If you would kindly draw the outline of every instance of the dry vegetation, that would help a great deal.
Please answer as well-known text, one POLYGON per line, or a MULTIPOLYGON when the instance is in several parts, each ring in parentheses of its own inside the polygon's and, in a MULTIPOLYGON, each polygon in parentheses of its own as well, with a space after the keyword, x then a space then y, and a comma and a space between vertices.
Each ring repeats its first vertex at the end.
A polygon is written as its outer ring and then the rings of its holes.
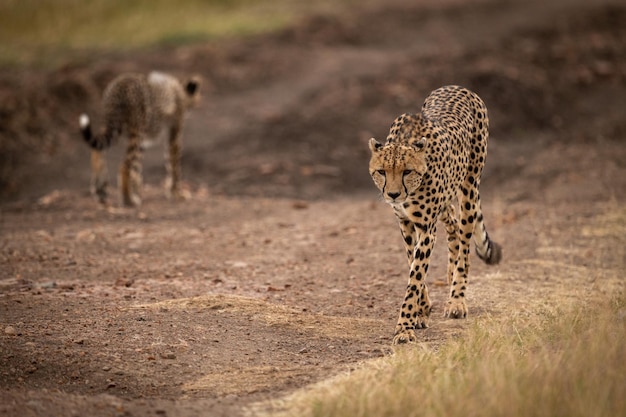
POLYGON ((265 1, 241 0, 181 0, 174 2, 167 0, 93 0, 88 3, 74 0, 4 0, 0 5, 0 64, 36 64, 48 67, 65 64, 68 56, 82 50, 100 51, 125 50, 168 44, 184 44, 234 36, 247 36, 279 29, 308 13, 333 10, 337 10, 351 2, 351 0, 331 1, 326 0, 313 2, 281 0, 265 1))
POLYGON ((311 391, 293 397, 286 403, 290 409, 283 415, 372 417, 377 416, 512 416, 563 417, 620 416, 626 408, 626 388, 624 384, 626 348, 626 306, 623 297, 582 306, 559 305, 553 310, 530 317, 481 318, 459 338, 449 341, 435 351, 427 347, 400 349, 394 357, 377 360, 348 375, 325 382, 311 391))

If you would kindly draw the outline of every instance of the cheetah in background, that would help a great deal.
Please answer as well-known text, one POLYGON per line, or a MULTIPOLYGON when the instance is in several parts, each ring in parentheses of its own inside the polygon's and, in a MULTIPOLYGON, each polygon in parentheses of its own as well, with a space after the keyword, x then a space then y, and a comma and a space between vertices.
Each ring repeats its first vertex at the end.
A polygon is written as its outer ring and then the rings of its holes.
POLYGON ((444 224, 448 238, 448 258, 447 279, 451 290, 444 311, 444 317, 465 318, 467 314, 465 295, 468 281, 470 241, 473 236, 478 257, 490 265, 499 263, 502 256, 501 247, 489 238, 484 224, 479 195, 480 178, 486 159, 489 120, 485 104, 475 93, 458 86, 445 86, 434 91, 427 97, 420 114, 404 114, 395 119, 384 145, 372 138, 369 143, 371 154, 369 172, 384 199, 392 208, 399 222, 409 264, 409 281, 394 335, 394 344, 417 341, 414 330, 427 327, 431 308, 426 281, 430 257, 435 241, 437 219, 444 224), (460 217, 455 214, 454 201, 459 205, 460 217))
POLYGON ((79 119, 81 131, 84 139, 92 148, 91 159, 91 190, 103 204, 107 199, 108 171, 104 152, 122 135, 128 139, 125 157, 120 168, 119 180, 122 202, 125 206, 141 206, 142 167, 141 162, 143 148, 164 134, 167 138, 166 145, 166 191, 168 195, 178 198, 183 197, 181 186, 181 143, 184 118, 186 110, 196 104, 199 99, 199 80, 193 77, 183 85, 179 80, 167 74, 156 72, 152 72, 147 75, 137 74, 123 74, 114 79, 105 89, 102 102, 104 125, 100 133, 95 136, 92 132, 90 120, 86 114, 82 114, 79 119))

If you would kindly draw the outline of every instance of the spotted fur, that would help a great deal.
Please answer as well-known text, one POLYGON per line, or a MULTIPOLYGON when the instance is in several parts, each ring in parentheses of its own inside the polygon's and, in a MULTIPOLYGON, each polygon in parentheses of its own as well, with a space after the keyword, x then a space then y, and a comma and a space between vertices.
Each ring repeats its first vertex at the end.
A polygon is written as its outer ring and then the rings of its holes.
POLYGON ((391 205, 399 222, 409 264, 409 281, 395 331, 394 344, 416 341, 414 330, 427 327, 431 304, 426 283, 429 261, 435 243, 437 219, 442 222, 447 232, 449 250, 447 276, 450 292, 444 311, 445 317, 464 318, 468 315, 465 297, 468 280, 470 239, 474 239, 477 255, 488 264, 497 264, 501 259, 501 247, 489 238, 484 224, 479 195, 480 178, 486 159, 489 120, 484 102, 474 93, 459 86, 445 86, 434 91, 427 97, 420 114, 403 114, 394 120, 385 144, 370 140, 371 157, 369 167, 370 175, 387 203, 391 205), (457 201, 459 216, 452 204, 457 201))
POLYGON ((122 134, 128 138, 125 158, 120 167, 119 184, 121 193, 122 203, 127 206, 139 206, 141 202, 142 170, 142 151, 145 146, 162 135, 166 135, 166 191, 169 196, 182 197, 181 183, 181 140, 185 111, 198 101, 199 79, 190 79, 184 86, 175 77, 159 72, 152 72, 148 75, 136 74, 123 74, 114 79, 107 87, 103 96, 104 125, 100 133, 93 135, 89 118, 86 114, 81 115, 79 122, 83 138, 92 147, 91 162, 92 173, 91 190, 102 203, 106 202, 108 179, 107 165, 104 153, 122 134))

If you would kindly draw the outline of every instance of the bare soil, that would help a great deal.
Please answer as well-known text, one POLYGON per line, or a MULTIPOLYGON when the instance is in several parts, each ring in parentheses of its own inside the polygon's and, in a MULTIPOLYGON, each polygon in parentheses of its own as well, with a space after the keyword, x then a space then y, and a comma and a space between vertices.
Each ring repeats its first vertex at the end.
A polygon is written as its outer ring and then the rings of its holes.
MULTIPOLYGON (((373 2, 355 12, 313 16, 281 32, 250 38, 105 55, 85 52, 60 69, 0 68, 0 416, 99 415, 234 416, 274 411, 268 402, 392 352, 392 334, 406 283, 403 247, 392 212, 380 201, 367 172, 369 137, 384 138, 392 118, 405 111, 417 111, 429 91, 443 84, 460 84, 475 90, 487 103, 492 125, 489 154, 481 189, 487 228, 504 249, 504 263, 488 268, 475 258, 470 275, 469 320, 442 319, 445 298, 445 245, 438 244, 428 278, 435 304, 430 328, 419 333, 420 344, 433 348, 462 333, 476 318, 539 314, 568 303, 583 303, 624 290, 626 223, 626 7, 619 2, 545 1, 467 1, 373 2), (77 116, 86 109, 98 123, 98 96, 108 81, 119 72, 156 70, 203 76, 203 103, 188 115, 182 164, 190 199, 181 204, 166 200, 162 191, 162 150, 152 149, 146 152, 144 205, 138 210, 120 208, 115 200, 105 208, 88 195, 89 155, 77 132, 77 116)), ((112 172, 121 158, 121 145, 109 155, 112 172)))

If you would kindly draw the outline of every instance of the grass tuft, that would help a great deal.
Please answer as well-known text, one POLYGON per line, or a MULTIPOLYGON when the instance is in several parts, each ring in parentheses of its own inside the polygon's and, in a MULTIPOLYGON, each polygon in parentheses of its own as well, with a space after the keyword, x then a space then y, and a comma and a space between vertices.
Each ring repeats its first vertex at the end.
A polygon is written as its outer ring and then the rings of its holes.
POLYGON ((594 417, 626 415, 626 304, 623 298, 591 307, 547 313, 534 319, 513 317, 498 323, 488 319, 479 320, 463 337, 448 342, 437 351, 421 349, 415 345, 400 349, 394 356, 358 370, 334 383, 323 387, 297 401, 297 415, 371 417, 398 416, 457 416, 594 417))

